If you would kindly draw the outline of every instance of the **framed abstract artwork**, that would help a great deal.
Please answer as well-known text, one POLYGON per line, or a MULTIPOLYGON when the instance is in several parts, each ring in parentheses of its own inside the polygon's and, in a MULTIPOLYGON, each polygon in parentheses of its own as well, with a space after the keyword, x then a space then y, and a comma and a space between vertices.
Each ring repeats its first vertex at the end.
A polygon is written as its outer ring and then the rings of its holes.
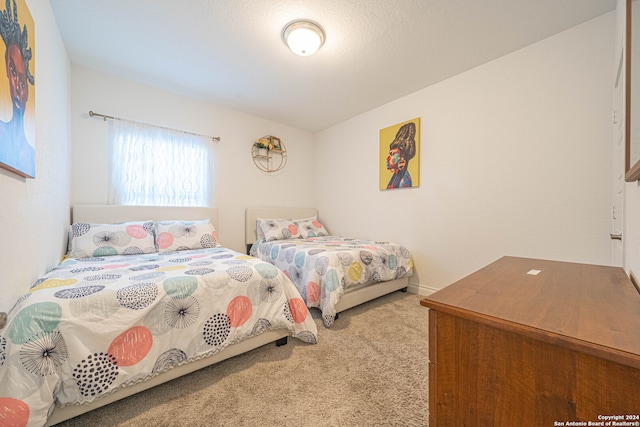
POLYGON ((380 167, 379 182, 380 190, 403 188, 418 187, 420 183, 420 118, 415 118, 380 130, 380 154, 379 163, 380 167))
POLYGON ((35 178, 35 77, 34 22, 25 0, 5 0, 4 10, 0 10, 0 33, 5 47, 2 65, 4 71, 0 76, 6 76, 4 83, 0 83, 0 167, 24 177, 35 178))

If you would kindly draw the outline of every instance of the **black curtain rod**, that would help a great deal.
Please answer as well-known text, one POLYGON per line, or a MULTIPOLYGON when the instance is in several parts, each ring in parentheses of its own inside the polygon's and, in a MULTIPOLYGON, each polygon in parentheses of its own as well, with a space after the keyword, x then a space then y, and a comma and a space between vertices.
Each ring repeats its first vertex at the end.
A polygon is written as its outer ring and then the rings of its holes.
MULTIPOLYGON (((210 136, 182 130, 172 128, 157 126, 164 129, 177 131, 188 134, 210 138, 214 141, 218 142, 222 139, 218 136, 210 136)), ((127 120, 121 118, 93 112, 94 111, 89 111, 89 117, 99 117, 106 121, 107 119, 116 120, 127 120)), ((142 124, 149 125, 148 123, 136 122, 142 124)), ((135 122, 136 121, 128 120, 127 121, 135 122)))

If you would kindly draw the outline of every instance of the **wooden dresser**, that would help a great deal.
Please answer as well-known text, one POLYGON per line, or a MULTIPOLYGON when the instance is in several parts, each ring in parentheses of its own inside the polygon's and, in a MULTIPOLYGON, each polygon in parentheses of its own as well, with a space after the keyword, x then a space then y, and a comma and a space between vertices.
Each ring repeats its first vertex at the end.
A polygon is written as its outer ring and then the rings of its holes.
POLYGON ((622 268, 509 257, 505 257, 422 300, 421 305, 429 308, 429 395, 430 427, 456 426, 530 426, 605 425, 609 421, 633 423, 620 425, 640 425, 640 296, 622 268))

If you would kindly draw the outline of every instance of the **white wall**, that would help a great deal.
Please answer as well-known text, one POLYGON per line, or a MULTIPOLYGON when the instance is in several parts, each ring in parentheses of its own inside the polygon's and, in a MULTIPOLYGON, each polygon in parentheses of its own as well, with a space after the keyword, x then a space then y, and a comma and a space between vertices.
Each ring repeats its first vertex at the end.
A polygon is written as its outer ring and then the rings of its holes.
MULTIPOLYGON (((0 242, 0 278, 1 286, 0 311, 8 311, 19 296, 23 295, 39 277, 59 262, 64 252, 69 216, 69 86, 70 64, 48 0, 28 0, 27 3, 35 23, 35 83, 36 117, 35 147, 36 159, 36 179, 25 179, 0 168, 0 192, 2 199, 0 206, 0 226, 3 230, 0 242)), ((29 33, 30 41, 34 40, 29 33)))
POLYGON ((610 264, 609 217, 611 201, 611 112, 615 15, 609 13, 538 43, 366 113, 317 134, 315 149, 317 206, 330 232, 401 242, 413 251, 417 274, 412 280, 424 294, 443 287, 504 255, 520 256, 601 264, 610 264), (421 117, 421 183, 420 188, 378 191, 379 129, 416 117, 421 117))
POLYGON ((73 204, 108 203, 108 173, 109 161, 107 139, 108 123, 88 116, 88 111, 209 135, 221 136, 221 141, 214 144, 215 165, 212 205, 219 208, 218 237, 225 246, 244 252, 244 221, 245 209, 250 206, 313 206, 313 137, 311 133, 235 111, 226 109, 86 68, 72 65, 72 185, 71 200, 73 204), (279 136, 287 149, 288 159, 286 166, 282 171, 270 174, 258 170, 250 155, 253 142, 264 135, 279 136))

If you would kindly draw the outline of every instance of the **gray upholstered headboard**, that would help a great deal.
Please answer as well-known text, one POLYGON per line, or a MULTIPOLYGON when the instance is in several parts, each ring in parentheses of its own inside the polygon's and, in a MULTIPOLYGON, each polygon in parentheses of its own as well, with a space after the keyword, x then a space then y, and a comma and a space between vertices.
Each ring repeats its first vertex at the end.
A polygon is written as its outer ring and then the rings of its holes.
POLYGON ((171 220, 200 220, 209 218, 214 227, 218 230, 218 209, 207 207, 179 207, 157 206, 133 206, 111 205, 85 204, 73 205, 71 214, 72 222, 98 223, 102 224, 132 221, 152 220, 156 221, 171 220))
POLYGON ((276 207, 274 208, 247 208, 245 216, 245 241, 246 245, 251 245, 257 240, 256 227, 256 221, 258 218, 265 219, 297 219, 308 218, 318 214, 318 210, 315 208, 292 208, 276 207))

